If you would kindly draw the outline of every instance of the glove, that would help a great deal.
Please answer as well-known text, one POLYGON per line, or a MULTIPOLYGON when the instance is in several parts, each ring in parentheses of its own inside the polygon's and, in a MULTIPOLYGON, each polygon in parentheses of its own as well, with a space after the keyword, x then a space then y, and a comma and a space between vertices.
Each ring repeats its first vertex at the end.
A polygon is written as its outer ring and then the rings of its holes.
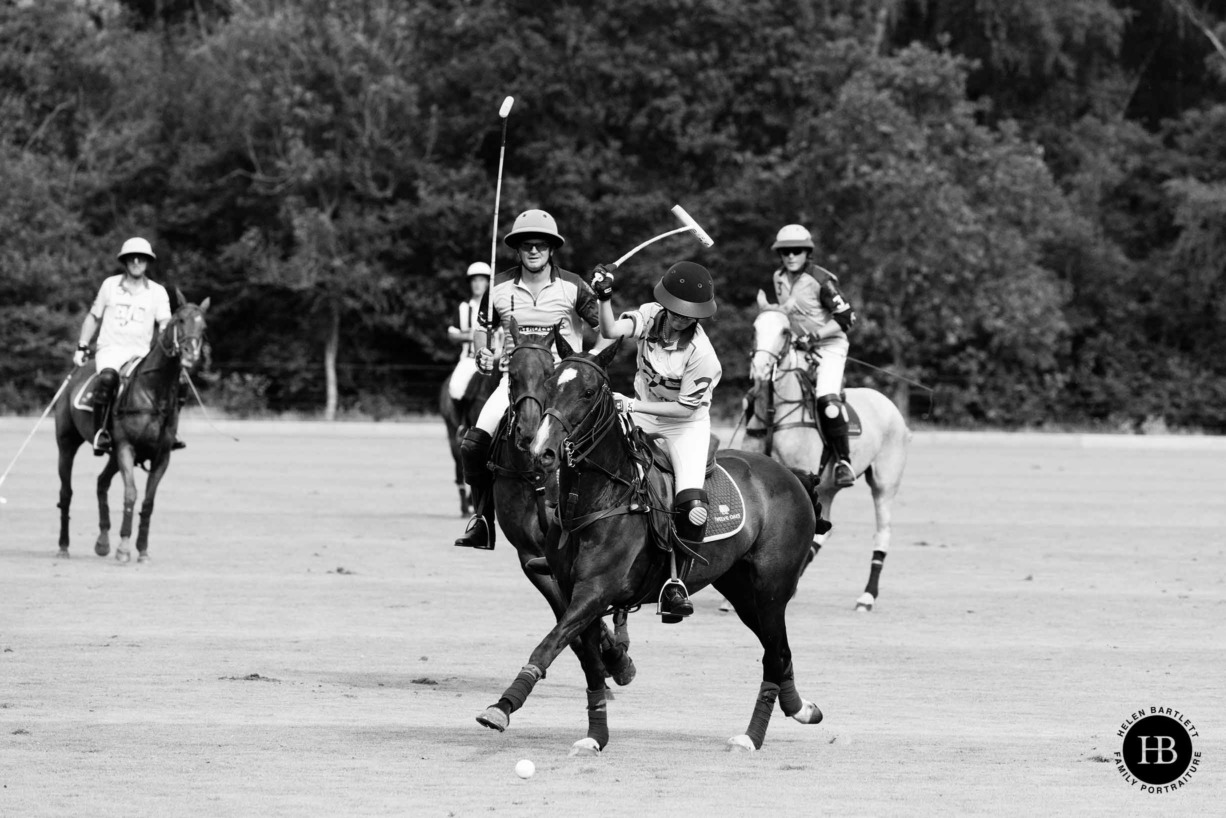
POLYGON ((482 347, 477 351, 476 358, 477 369, 483 374, 488 375, 493 373, 499 356, 491 349, 486 347, 482 347))
POLYGON ((84 364, 88 350, 87 348, 83 348, 79 346, 74 353, 72 360, 75 367, 79 367, 84 364))
POLYGON ((601 301, 607 301, 611 298, 616 286, 614 272, 616 268, 610 265, 601 264, 594 268, 591 274, 591 285, 597 298, 601 301))
POLYGON ((614 392, 613 397, 618 411, 629 413, 635 411, 635 399, 626 396, 620 393, 614 392))

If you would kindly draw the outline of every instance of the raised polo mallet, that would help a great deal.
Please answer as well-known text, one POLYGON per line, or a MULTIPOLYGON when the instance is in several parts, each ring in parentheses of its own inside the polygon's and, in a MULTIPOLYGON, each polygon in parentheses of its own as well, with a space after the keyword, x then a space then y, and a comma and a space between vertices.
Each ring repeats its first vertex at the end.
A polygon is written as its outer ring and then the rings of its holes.
POLYGON ((671 208, 674 215, 681 221, 683 226, 658 235, 638 245, 611 264, 615 269, 636 253, 651 244, 667 237, 683 232, 692 231, 705 247, 713 247, 714 241, 698 223, 678 204, 671 208))
MULTIPOLYGON (((507 122, 514 100, 512 96, 507 96, 499 109, 499 115, 502 121, 502 131, 495 200, 493 209, 490 268, 491 272, 491 280, 486 292, 487 306, 486 325, 491 326, 493 321, 493 284, 496 259, 498 223, 501 185, 506 144, 507 132, 507 122)), ((492 350, 494 332, 487 332, 486 347, 492 350)))

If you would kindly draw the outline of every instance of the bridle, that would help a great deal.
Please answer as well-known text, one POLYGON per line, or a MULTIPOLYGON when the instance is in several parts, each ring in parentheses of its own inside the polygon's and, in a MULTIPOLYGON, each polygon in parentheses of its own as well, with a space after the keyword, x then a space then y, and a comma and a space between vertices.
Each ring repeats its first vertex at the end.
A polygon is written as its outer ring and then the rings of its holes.
POLYGON ((186 323, 186 314, 174 316, 166 330, 159 335, 157 343, 163 354, 170 358, 181 358, 185 352, 191 354, 194 359, 198 358, 201 352, 203 344, 203 331, 196 333, 189 333, 185 331, 182 338, 180 338, 180 328, 186 323))
MULTIPOLYGON (((542 417, 545 417, 545 408, 542 402, 535 394, 528 393, 517 397, 512 394, 509 412, 509 422, 512 427, 517 423, 521 405, 526 401, 531 401, 535 403, 542 417)), ((535 349, 544 352, 552 357, 552 352, 546 347, 536 344, 517 344, 507 356, 509 370, 511 360, 518 353, 527 349, 535 349)), ((510 383, 507 388, 510 389, 510 383)))
MULTIPOLYGON (((571 356, 560 362, 559 367, 569 363, 585 364, 595 370, 601 378, 600 395, 588 411, 573 426, 552 407, 544 410, 544 416, 553 418, 562 428, 564 433, 563 448, 567 465, 571 467, 586 459, 614 426, 618 415, 605 370, 598 364, 586 358, 571 356)), ((608 474, 616 479, 616 475, 608 474)))

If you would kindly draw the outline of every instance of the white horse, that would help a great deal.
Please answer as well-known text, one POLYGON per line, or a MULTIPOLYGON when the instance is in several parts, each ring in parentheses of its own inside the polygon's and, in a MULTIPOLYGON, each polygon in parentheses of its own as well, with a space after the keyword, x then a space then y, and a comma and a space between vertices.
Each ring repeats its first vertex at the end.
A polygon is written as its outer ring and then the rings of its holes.
MULTIPOLYGON (((839 489, 833 481, 833 459, 827 453, 815 412, 815 392, 806 355, 794 346, 796 333, 787 314, 766 302, 764 295, 759 293, 760 312, 754 323, 755 336, 750 366, 752 407, 740 449, 764 452, 788 467, 815 475, 817 482, 815 493, 820 505, 820 515, 812 553, 814 557, 829 537, 831 505, 839 489)), ((860 433, 850 438, 851 464, 858 478, 862 475, 872 491, 876 518, 873 553, 868 583, 854 606, 857 611, 872 611, 876 603, 880 573, 890 546, 892 503, 901 483, 911 434, 900 411, 890 399, 873 388, 846 388, 845 403, 860 418, 860 433)))

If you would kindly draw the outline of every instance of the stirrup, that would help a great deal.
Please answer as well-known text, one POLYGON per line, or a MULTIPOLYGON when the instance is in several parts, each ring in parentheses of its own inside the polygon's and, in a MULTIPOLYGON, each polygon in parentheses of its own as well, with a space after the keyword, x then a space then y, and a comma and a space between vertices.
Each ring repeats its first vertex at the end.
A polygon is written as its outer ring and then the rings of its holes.
POLYGON ((657 615, 662 616, 662 622, 671 624, 679 622, 684 618, 693 614, 694 609, 684 582, 674 577, 666 581, 662 586, 657 602, 657 615), (665 609, 665 596, 668 591, 673 588, 680 590, 681 598, 675 605, 665 609))
POLYGON ((839 487, 849 487, 854 485, 856 478, 855 473, 848 461, 844 460, 838 460, 835 464, 833 469, 835 485, 839 487))
POLYGON ((96 432, 92 445, 94 450, 94 454, 98 456, 111 453, 113 444, 111 436, 107 429, 103 428, 96 432))
POLYGON ((470 520, 464 534, 455 540, 454 545, 461 547, 470 547, 480 550, 495 550, 494 535, 489 523, 480 515, 474 515, 470 520), (477 530, 480 526, 484 531, 484 537, 481 532, 477 530))

